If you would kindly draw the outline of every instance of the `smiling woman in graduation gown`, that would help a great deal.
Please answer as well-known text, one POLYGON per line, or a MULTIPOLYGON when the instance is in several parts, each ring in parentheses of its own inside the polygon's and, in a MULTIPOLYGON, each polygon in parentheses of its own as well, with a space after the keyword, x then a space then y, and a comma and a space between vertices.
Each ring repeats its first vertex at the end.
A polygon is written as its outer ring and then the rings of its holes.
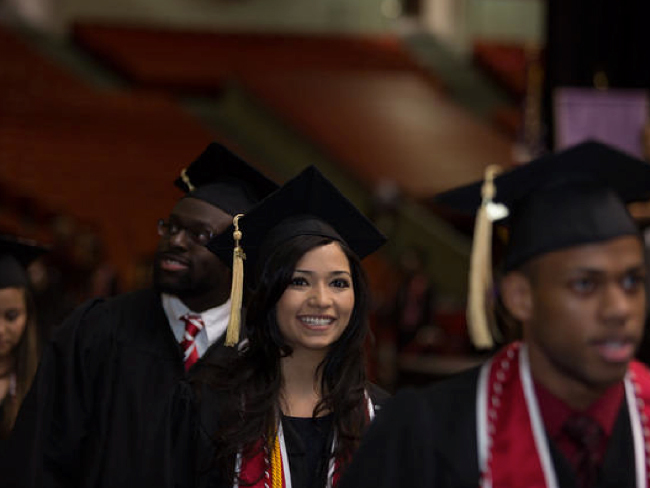
POLYGON ((214 360, 208 355, 200 368, 194 372, 191 384, 183 386, 175 397, 173 435, 176 447, 175 464, 181 486, 259 486, 291 486, 297 488, 334 486, 385 394, 366 380, 363 348, 368 329, 368 291, 359 259, 373 252, 383 244, 384 238, 367 219, 314 168, 310 167, 239 219, 236 225, 236 244, 227 231, 209 243, 209 249, 231 261, 235 244, 235 270, 239 253, 243 250, 247 256, 242 268, 255 289, 247 306, 245 321, 247 341, 233 349, 231 358, 214 360))

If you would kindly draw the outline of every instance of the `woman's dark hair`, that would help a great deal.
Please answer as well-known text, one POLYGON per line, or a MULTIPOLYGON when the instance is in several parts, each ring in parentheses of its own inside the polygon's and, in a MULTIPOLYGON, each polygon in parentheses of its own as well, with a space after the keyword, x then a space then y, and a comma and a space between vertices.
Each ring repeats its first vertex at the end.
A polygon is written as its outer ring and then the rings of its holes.
POLYGON ((244 456, 253 456, 259 452, 261 438, 271 442, 276 427, 282 383, 281 358, 291 354, 291 347, 284 341, 276 319, 276 305, 290 282, 298 262, 309 250, 335 242, 340 245, 350 264, 355 301, 349 324, 330 348, 317 373, 321 373, 321 399, 314 411, 314 417, 323 412, 331 412, 337 435, 336 459, 347 462, 356 449, 367 420, 367 410, 365 397, 366 377, 363 347, 368 331, 369 292, 364 271, 358 258, 344 243, 320 236, 297 236, 278 246, 258 270, 256 286, 248 304, 246 326, 249 343, 239 356, 217 359, 213 362, 208 361, 196 381, 219 391, 219 430, 213 436, 217 452, 214 466, 226 482, 233 480, 235 475, 234 457, 241 449, 244 456))
POLYGON ((25 396, 30 387, 37 369, 39 357, 38 336, 35 305, 31 291, 27 288, 20 287, 23 292, 27 316, 25 328, 21 338, 13 351, 15 360, 14 373, 16 377, 16 386, 15 395, 6 397, 0 421, 0 439, 7 437, 12 429, 20 407, 25 396))

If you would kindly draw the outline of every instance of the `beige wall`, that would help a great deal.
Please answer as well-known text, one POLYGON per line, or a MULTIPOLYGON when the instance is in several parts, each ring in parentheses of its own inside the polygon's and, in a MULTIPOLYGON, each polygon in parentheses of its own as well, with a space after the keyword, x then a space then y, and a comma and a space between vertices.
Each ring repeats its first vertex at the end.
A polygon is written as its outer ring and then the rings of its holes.
POLYGON ((545 2, 541 0, 469 0, 470 8, 468 12, 469 16, 469 27, 474 38, 489 39, 508 41, 522 41, 541 44, 544 38, 545 2))
MULTIPOLYGON (((65 33, 71 23, 78 19, 110 22, 114 21, 171 26, 184 29, 188 28, 225 30, 350 33, 378 33, 394 31, 398 27, 394 18, 399 9, 400 0, 6 0, 5 4, 38 26, 57 32, 65 33)), ((543 0, 423 0, 422 15, 418 23, 460 53, 467 52, 474 38, 509 40, 541 41, 543 34, 542 28, 544 15, 543 0)))
POLYGON ((423 7, 422 22, 426 29, 433 33, 455 51, 463 56, 471 53, 472 43, 475 39, 535 43, 539 44, 543 43, 545 13, 543 0, 424 0, 423 7))
POLYGON ((203 30, 215 29, 299 32, 353 32, 372 33, 383 32, 392 28, 391 21, 382 12, 382 2, 391 0, 50 0, 56 2, 59 28, 63 28, 76 19, 85 19, 160 24, 181 28, 199 28, 203 30))

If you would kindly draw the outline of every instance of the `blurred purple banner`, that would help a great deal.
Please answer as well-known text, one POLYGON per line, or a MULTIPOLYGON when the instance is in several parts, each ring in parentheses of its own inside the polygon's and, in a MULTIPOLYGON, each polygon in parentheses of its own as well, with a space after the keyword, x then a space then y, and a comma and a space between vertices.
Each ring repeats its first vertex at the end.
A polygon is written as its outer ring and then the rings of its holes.
POLYGON ((642 137, 644 125, 648 122, 648 93, 644 90, 628 90, 618 89, 602 90, 583 88, 557 88, 554 94, 555 149, 560 150, 588 139, 595 139, 612 145, 640 158, 643 158, 643 142, 642 137))

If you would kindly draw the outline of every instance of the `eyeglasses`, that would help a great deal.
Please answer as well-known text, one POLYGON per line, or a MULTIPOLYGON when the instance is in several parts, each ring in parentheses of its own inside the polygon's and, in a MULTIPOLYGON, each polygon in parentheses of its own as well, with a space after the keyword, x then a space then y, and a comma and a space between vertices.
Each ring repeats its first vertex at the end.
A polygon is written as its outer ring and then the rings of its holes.
POLYGON ((161 219, 157 222, 157 228, 159 236, 172 236, 176 235, 182 231, 185 231, 186 235, 190 238, 192 242, 198 245, 205 246, 212 238, 214 234, 211 230, 197 226, 191 227, 185 226, 177 222, 161 219))

